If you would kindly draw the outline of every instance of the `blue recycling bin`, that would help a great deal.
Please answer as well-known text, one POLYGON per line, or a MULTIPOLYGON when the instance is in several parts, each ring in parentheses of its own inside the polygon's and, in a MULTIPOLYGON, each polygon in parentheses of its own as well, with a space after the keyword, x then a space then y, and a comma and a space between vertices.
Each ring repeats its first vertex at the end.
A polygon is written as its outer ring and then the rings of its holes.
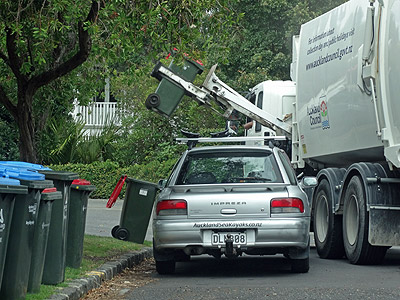
POLYGON ((34 234, 40 200, 41 191, 46 188, 53 187, 53 182, 45 179, 44 175, 36 172, 29 171, 25 168, 20 168, 9 165, 0 165, 0 170, 10 178, 19 180, 21 185, 27 189, 27 194, 18 194, 15 198, 14 207, 11 219, 6 256, 4 264, 3 277, 0 293, 0 299, 4 300, 11 299, 22 299, 26 296, 28 284, 34 238, 34 234))

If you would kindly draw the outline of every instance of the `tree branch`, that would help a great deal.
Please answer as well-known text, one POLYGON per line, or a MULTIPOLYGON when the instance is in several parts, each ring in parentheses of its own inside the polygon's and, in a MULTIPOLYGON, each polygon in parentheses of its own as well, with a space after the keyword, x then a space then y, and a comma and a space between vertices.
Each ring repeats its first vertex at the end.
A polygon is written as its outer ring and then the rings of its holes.
POLYGON ((27 81, 27 77, 21 73, 20 69, 22 65, 22 62, 20 57, 18 56, 16 47, 15 43, 16 39, 16 33, 13 33, 11 29, 10 28, 6 28, 6 44, 8 55, 8 59, 9 65, 12 71, 16 77, 18 81, 26 82, 27 81))
POLYGON ((29 83, 32 94, 39 88, 53 81, 54 80, 67 74, 79 66, 86 61, 89 56, 91 49, 91 39, 87 29, 84 29, 84 24, 88 22, 92 23, 96 21, 99 12, 103 7, 102 2, 93 0, 90 10, 85 21, 84 22, 80 21, 78 24, 78 36, 79 48, 78 52, 69 59, 68 60, 52 69, 37 75, 32 78, 29 83))
POLYGON ((9 99, 2 85, 0 85, 0 101, 6 108, 11 114, 14 118, 16 121, 17 119, 17 108, 9 99))

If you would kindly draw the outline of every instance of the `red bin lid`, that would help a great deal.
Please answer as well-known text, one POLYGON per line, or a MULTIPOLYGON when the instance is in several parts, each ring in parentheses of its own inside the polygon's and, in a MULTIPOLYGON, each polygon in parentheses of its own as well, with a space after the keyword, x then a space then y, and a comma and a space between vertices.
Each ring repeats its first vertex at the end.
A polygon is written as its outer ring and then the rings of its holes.
POLYGON ((54 188, 47 188, 42 191, 42 193, 52 193, 57 192, 57 188, 53 187, 54 188))
POLYGON ((90 181, 83 179, 80 178, 78 179, 73 180, 72 185, 91 185, 90 181))

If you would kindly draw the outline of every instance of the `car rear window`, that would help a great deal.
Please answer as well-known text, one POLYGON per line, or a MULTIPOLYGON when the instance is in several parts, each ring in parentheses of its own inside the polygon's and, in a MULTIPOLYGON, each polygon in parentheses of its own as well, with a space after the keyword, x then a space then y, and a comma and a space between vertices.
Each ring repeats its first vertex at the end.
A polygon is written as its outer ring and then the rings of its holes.
POLYGON ((223 151, 219 152, 191 153, 187 156, 179 173, 176 184, 178 185, 193 184, 210 184, 233 183, 260 183, 264 182, 271 183, 282 183, 283 181, 274 157, 271 152, 265 151, 236 151, 227 152, 223 151))

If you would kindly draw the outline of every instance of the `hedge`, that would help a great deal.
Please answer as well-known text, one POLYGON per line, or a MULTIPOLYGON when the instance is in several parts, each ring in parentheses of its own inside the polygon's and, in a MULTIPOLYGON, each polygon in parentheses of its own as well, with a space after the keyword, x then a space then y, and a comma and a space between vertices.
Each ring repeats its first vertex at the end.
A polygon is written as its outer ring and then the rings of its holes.
MULTIPOLYGON (((57 171, 69 171, 78 173, 79 177, 90 181, 94 185, 96 186, 96 190, 90 195, 91 198, 102 199, 108 199, 112 193, 120 177, 125 174, 129 177, 136 179, 157 183, 161 179, 167 178, 172 168, 176 161, 176 159, 170 159, 162 162, 155 160, 145 165, 141 165, 121 166, 117 163, 110 161, 100 162, 96 162, 89 164, 75 164, 53 165, 49 165, 50 168, 57 171)), ((126 189, 126 183, 120 194, 119 198, 123 199, 126 189)))

